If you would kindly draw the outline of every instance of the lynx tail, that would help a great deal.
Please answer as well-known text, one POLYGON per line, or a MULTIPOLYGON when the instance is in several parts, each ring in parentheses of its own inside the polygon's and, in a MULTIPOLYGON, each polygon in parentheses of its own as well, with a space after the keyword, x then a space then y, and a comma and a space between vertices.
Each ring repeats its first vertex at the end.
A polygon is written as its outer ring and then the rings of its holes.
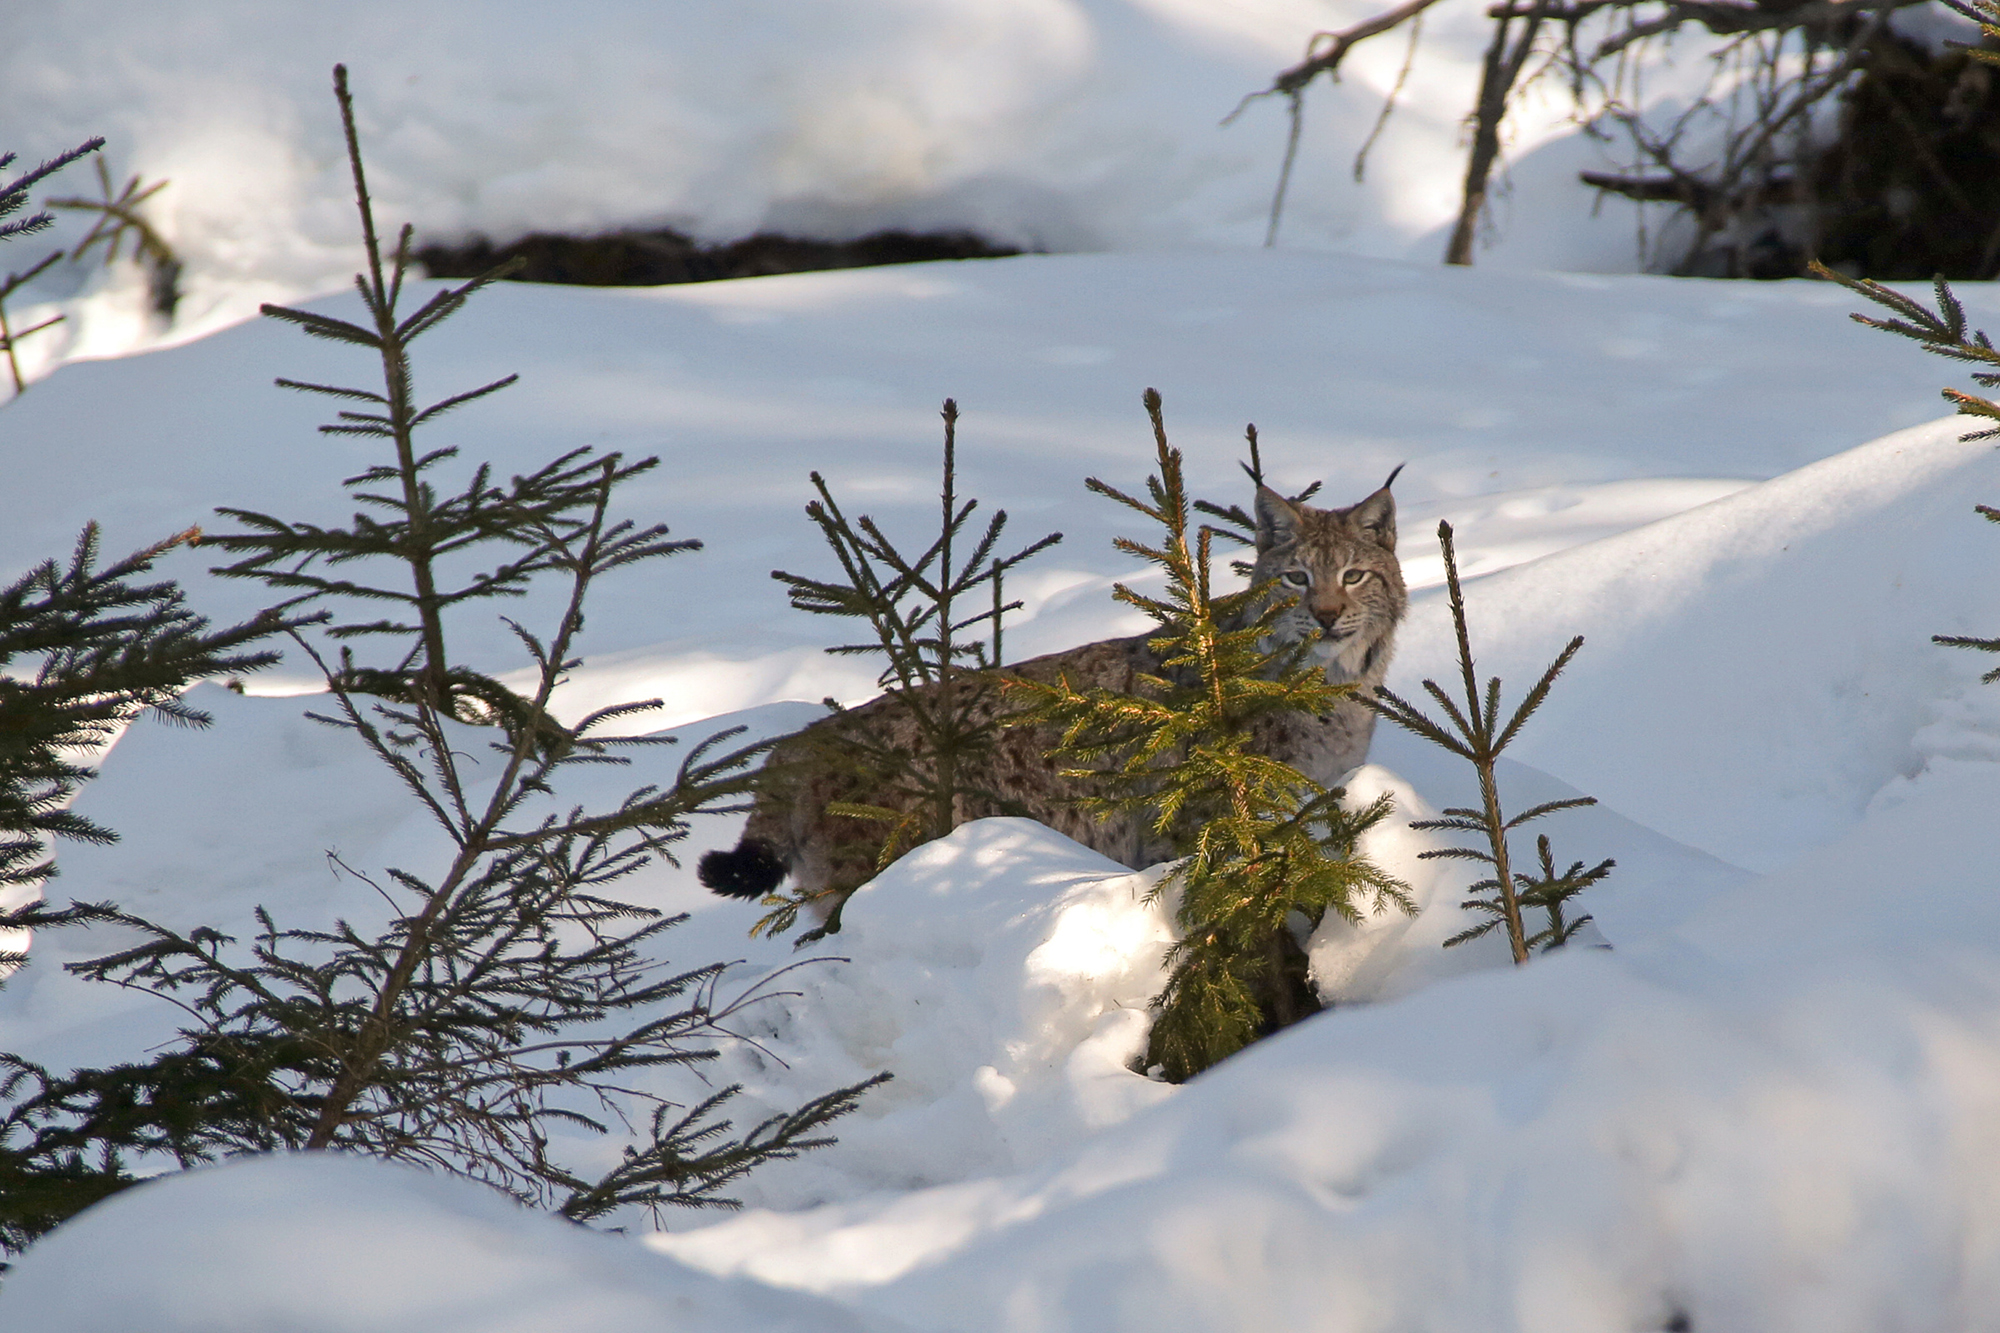
POLYGON ((720 896, 753 900, 760 898, 775 889, 787 873, 787 867, 768 844, 759 839, 746 839, 731 851, 715 850, 705 853, 698 863, 697 877, 704 886, 720 896))

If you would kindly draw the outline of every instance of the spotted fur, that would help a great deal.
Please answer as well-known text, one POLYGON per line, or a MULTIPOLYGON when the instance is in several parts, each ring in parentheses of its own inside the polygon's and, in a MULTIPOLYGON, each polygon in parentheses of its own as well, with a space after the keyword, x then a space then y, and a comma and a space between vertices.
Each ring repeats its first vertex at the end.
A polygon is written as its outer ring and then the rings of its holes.
MULTIPOLYGON (((1372 689, 1383 681, 1407 598, 1397 558, 1393 474, 1380 490, 1347 509, 1319 510, 1260 486, 1256 498, 1257 554, 1252 576, 1297 599, 1275 622, 1280 642, 1319 639, 1313 650, 1332 681, 1372 689)), ((881 825, 827 813, 834 802, 877 803, 883 798, 848 768, 820 759, 848 728, 905 750, 915 743, 915 727, 898 702, 886 697, 822 720, 779 745, 770 756, 773 779, 763 785, 736 850, 707 852, 697 870, 702 883, 723 896, 758 899, 789 879, 792 892, 830 908, 873 875, 885 836, 881 825)), ((1127 866, 1142 868, 1172 855, 1138 814, 1099 821, 1075 808, 1081 784, 1061 776, 1047 755, 1058 737, 1047 728, 1009 727, 998 732, 989 760, 966 784, 996 793, 1004 803, 966 799, 958 812, 962 820, 997 814, 1026 815, 1127 866)), ((1366 759, 1375 714, 1351 697, 1324 716, 1289 714, 1262 720, 1252 732, 1256 747, 1329 786, 1366 759)), ((1063 674, 1075 687, 1132 691, 1140 674, 1160 675, 1160 661, 1146 644, 1151 634, 1094 643, 1009 666, 1006 673, 1046 683, 1063 674)))

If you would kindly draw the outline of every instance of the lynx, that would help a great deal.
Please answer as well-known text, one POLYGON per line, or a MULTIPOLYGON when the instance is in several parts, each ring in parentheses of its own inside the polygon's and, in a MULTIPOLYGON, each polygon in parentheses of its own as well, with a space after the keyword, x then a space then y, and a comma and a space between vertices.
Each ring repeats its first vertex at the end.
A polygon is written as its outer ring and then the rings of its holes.
MULTIPOLYGON (((1310 651, 1332 681, 1371 691, 1385 675, 1408 599, 1397 556, 1393 473, 1379 490, 1347 509, 1319 510, 1260 485, 1255 498, 1256 556, 1251 577, 1296 600, 1274 622, 1281 642, 1315 641, 1310 651)), ((852 770, 813 760, 847 728, 861 728, 875 740, 906 750, 913 724, 895 699, 887 697, 834 715, 781 742, 770 757, 772 779, 760 791, 740 842, 733 851, 710 851, 699 862, 700 882, 721 896, 760 899, 790 877, 792 891, 837 924, 839 904, 874 873, 886 838, 882 824, 829 814, 830 803, 881 801, 852 770)), ((1062 776, 1048 756, 1058 737, 1045 727, 1003 728, 971 784, 1000 799, 962 801, 961 820, 997 814, 1026 815, 1126 866, 1142 868, 1174 855, 1140 816, 1115 817, 1101 822, 1077 809, 1082 782, 1062 776)), ((1280 715, 1252 732, 1259 749, 1329 786, 1365 760, 1376 715, 1352 696, 1325 716, 1280 715)), ((1161 664, 1144 635, 1089 644, 1006 667, 1002 674, 1047 682, 1063 673, 1076 687, 1133 690, 1137 676, 1161 674, 1161 664)))

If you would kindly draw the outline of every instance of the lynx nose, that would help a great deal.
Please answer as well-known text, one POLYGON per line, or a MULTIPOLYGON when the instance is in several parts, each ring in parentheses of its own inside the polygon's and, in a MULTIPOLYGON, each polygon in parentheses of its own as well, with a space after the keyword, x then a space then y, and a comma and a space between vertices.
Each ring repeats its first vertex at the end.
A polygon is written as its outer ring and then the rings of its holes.
POLYGON ((1337 608, 1315 608, 1314 615, 1328 636, 1334 636, 1343 611, 1337 608))

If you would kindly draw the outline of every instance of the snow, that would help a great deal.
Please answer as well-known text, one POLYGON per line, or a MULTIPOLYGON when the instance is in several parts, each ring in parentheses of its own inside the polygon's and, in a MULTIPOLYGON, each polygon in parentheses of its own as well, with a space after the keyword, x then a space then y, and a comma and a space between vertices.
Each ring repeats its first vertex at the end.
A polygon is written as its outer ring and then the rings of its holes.
MULTIPOLYGON (((763 990, 711 1078, 747 1083, 744 1117, 885 1068, 897 1073, 825 1150, 751 1178, 743 1215, 603 1245, 609 1276, 547 1280, 607 1288, 571 1327, 624 1327, 654 1290, 697 1289, 748 1327, 782 1327, 793 1307, 757 1307, 776 1287, 860 1319, 947 1329, 1660 1327, 1684 1309, 1704 1328, 1954 1326, 1994 1307, 1999 1046, 1987 865, 2000 717, 1970 663, 1927 642, 2000 622, 1973 500, 2000 493, 2000 458, 1948 421, 1854 439, 1923 414, 1938 376, 1853 330, 1826 289, 1432 270, 1348 257, 1185 255, 1044 258, 626 293, 506 289, 450 327, 421 371, 441 385, 524 365, 516 408, 450 426, 506 467, 570 441, 663 448, 669 474, 632 502, 710 545, 641 587, 612 586, 566 710, 660 690, 687 739, 735 722, 773 733, 814 717, 819 693, 865 694, 863 675, 814 660, 820 626, 787 612, 763 570, 816 568, 801 476, 813 465, 892 525, 924 523, 935 466, 934 394, 960 393, 967 485, 1029 536, 1064 529, 1009 640, 1023 654, 1115 630, 1102 590, 1127 572, 1079 475, 1136 480, 1149 443, 1115 369, 1145 362, 1204 491, 1229 499, 1232 420, 1255 412, 1282 480, 1358 494, 1404 456, 1403 550, 1419 585, 1437 517, 1459 525, 1480 664, 1521 690, 1573 632, 1588 643, 1501 773, 1511 807, 1586 791, 1605 803, 1549 822, 1559 856, 1620 861, 1589 905, 1612 945, 1510 970, 1492 941, 1446 952, 1465 878, 1399 820, 1371 834, 1370 852, 1416 888, 1424 913, 1323 928, 1310 948, 1331 1011, 1177 1090, 1130 1073, 1168 932, 1150 882, 1018 821, 981 822, 904 860, 854 901, 843 934, 804 954, 741 936, 750 915, 662 867, 640 891, 694 918, 669 937, 675 959, 742 958, 730 985, 763 990), (1508 357, 1570 339, 1591 374, 1550 387, 1491 351, 1509 309, 1508 357), (1166 315, 1228 301, 1236 334, 1187 348, 1166 315), (1034 348, 1109 346, 1086 376, 1034 348), (1308 316, 1335 340, 1306 348, 1285 321, 1308 316), (1454 438, 1449 415, 1481 402, 1493 415, 1454 438), (1639 367, 1611 332, 1650 331, 1639 367)), ((171 921, 241 927, 261 900, 301 923, 368 911, 324 855, 372 865, 420 861, 432 837, 340 737, 305 721, 284 677, 263 696, 199 689, 218 726, 194 735, 140 723, 119 744, 82 807, 125 834, 119 847, 65 849, 60 893, 109 897, 171 921)), ((17 564, 99 512, 115 545, 200 518, 205 501, 311 510, 350 462, 267 377, 354 371, 278 328, 252 324, 174 350, 65 369, 7 410, 32 480, 4 501, 17 564), (62 439, 105 462, 59 468, 34 442, 62 439)), ((81 1330, 168 1289, 162 1271, 264 1273, 187 1296, 190 1322, 276 1312, 330 1330, 355 1309, 258 1260, 271 1192, 298 1200, 286 1218, 393 1216, 506 1253, 543 1253, 527 1219, 460 1186, 364 1169, 295 1185, 282 1160, 195 1173, 107 1202, 26 1255, 0 1295, 0 1323, 81 1330), (100 1263, 126 1245, 158 1262, 100 1263)), ((59 963, 117 942, 56 933, 0 996, 5 1048, 54 1062, 116 1059, 171 1033, 172 1011, 67 978, 59 963)), ((1409 738, 1384 733, 1354 792, 1392 792, 1406 820, 1469 799, 1469 776, 1409 738)), ((1394 688, 1450 676, 1448 623, 1434 587, 1404 625, 1394 688)), ((472 1267, 399 1310, 439 1328, 477 1319, 496 1283, 472 1267)), ((236 614, 252 604, 189 566, 202 606, 236 614)), ((698 820, 691 850, 732 842, 729 820, 698 820)))
MULTIPOLYGON (((1386 728, 1350 790, 1398 803, 1366 850, 1412 885, 1423 912, 1322 926, 1308 947, 1329 1010, 1176 1089, 1131 1072, 1171 931, 1157 883, 1019 820, 980 821, 902 860, 853 900, 843 933, 807 950, 744 936, 755 914, 663 864, 631 883, 636 897, 691 917, 663 940, 675 963, 734 960, 724 992, 749 997, 708 1079, 746 1084, 738 1121, 889 1069, 832 1147, 750 1177, 741 1214, 693 1213, 603 1236, 524 1211, 482 1187, 365 1161, 307 1156, 241 1161, 156 1181, 104 1202, 30 1249, 0 1287, 0 1329, 408 1329, 1268 1330, 1862 1330, 1988 1328, 2000 1307, 2000 830, 2000 693, 1930 635, 2000 633, 1999 544, 1972 504, 2000 501, 2000 453, 1934 417, 1951 368, 1847 322, 1848 294, 1818 283, 1730 284, 1597 272, 1622 221, 1545 211, 1575 138, 1524 128, 1509 238, 1470 272, 1431 265, 1478 23, 1443 16, 1364 189, 1307 171, 1278 252, 1255 251, 1279 139, 1270 124, 1212 128, 1234 98, 1361 9, 1299 0, 849 4, 674 9, 609 4, 488 6, 476 29, 427 4, 167 9, 97 0, 11 15, 0 96, 30 158, 97 129, 128 141, 118 168, 175 177, 167 226, 193 259, 189 317, 170 333, 115 319, 118 285, 77 287, 61 366, 1 412, 0 566, 61 554, 91 518, 120 552, 233 507, 332 518, 363 447, 313 434, 319 408, 269 382, 365 378, 365 359, 241 315, 262 295, 352 312, 329 282, 354 260, 323 80, 336 55, 353 64, 384 215, 435 229, 676 222, 705 232, 960 222, 1078 252, 648 290, 496 289, 417 348, 420 385, 439 396, 519 369, 521 384, 439 423, 430 440, 513 470, 581 444, 664 459, 624 506, 706 547, 602 588, 561 713, 652 695, 684 744, 734 724, 771 736, 872 691, 866 665, 823 655, 826 626, 789 609, 767 571, 826 567, 802 508, 814 468, 847 504, 914 538, 933 522, 941 399, 959 400, 961 490, 1011 514, 1009 537, 1067 536, 1007 586, 1028 604, 1007 630, 1013 659, 1139 628, 1108 600, 1124 519, 1080 483, 1138 484, 1152 458, 1138 393, 1157 385, 1198 495, 1241 502, 1241 426, 1255 419, 1274 478, 1345 503, 1397 466, 1403 559, 1416 595, 1390 684, 1407 697, 1454 676, 1435 525, 1455 525, 1478 664, 1517 697, 1574 633, 1587 643, 1499 772, 1510 809, 1586 792, 1602 803, 1545 822, 1559 858, 1619 864, 1584 900, 1606 942, 1512 968, 1494 939, 1446 952, 1468 876, 1406 823, 1474 795, 1458 761, 1386 728)), ((64 847, 54 897, 107 898, 171 923, 243 931, 260 902, 292 926, 367 920, 375 899, 333 866, 425 865, 439 841, 364 754, 301 716, 310 678, 288 665, 235 692, 199 686, 209 732, 135 724, 78 805, 124 835, 117 847, 64 847)), ((129 1059, 173 1033, 178 1011, 62 972, 121 939, 52 931, 0 994, 0 1048, 57 1065, 129 1059)), ((1384 46, 1311 102, 1313 153, 1358 143, 1401 54, 1384 46)), ((172 557, 197 606, 220 619, 256 609, 257 590, 206 577, 202 549, 172 557)), ((459 641, 475 666, 513 667, 504 629, 480 626, 459 641)), ((602 801, 660 772, 593 773, 574 797, 602 801)), ((736 819, 697 818, 686 851, 733 844, 736 819)), ((1976 325, 2000 325, 2000 289, 1963 286, 1976 325)))
MULTIPOLYGON (((966 491, 1008 511, 1020 542, 1060 529, 1068 539, 1013 585, 1032 605, 1009 633, 1014 657, 1054 650, 1106 633, 1104 589, 1130 572, 1108 550, 1118 513, 1081 493, 1084 474, 1139 480, 1151 452, 1137 395, 1157 385, 1198 493, 1238 502, 1243 423, 1257 422, 1271 475, 1290 487, 1323 478, 1330 496, 1364 495, 1397 465, 1410 572, 1419 586, 1443 579, 1428 532, 1449 517, 1474 574, 1650 521, 1939 413, 1938 369, 1847 323, 1847 294, 1820 284, 1732 284, 1502 272, 1286 253, 1033 256, 1003 262, 903 267, 654 289, 501 288, 419 345, 418 390, 441 395, 524 371, 493 413, 442 418, 432 437, 508 469, 543 460, 553 439, 663 457, 663 469, 631 492, 633 507, 710 547, 667 564, 652 583, 610 583, 593 624, 593 668, 579 684, 575 715, 613 694, 676 699, 670 725, 779 699, 868 694, 872 671, 822 656, 822 626, 788 612, 767 571, 810 567, 820 539, 797 515, 813 468, 884 521, 925 524, 934 503, 942 398, 957 398, 966 491)), ((337 517, 333 486, 300 487, 300 459, 316 459, 329 480, 358 471, 366 446, 312 435, 322 405, 269 387, 276 376, 345 383, 370 373, 366 360, 261 321, 143 357, 78 365, 7 409, 18 437, 88 441, 122 460, 115 481, 77 468, 60 450, 20 451, 1 507, 12 550, 65 551, 86 519, 102 521, 109 545, 131 547, 196 523, 216 529, 215 505, 337 517)), ((258 608, 256 587, 208 583, 203 603, 216 618, 258 608)), ((480 651, 505 653, 513 640, 495 624, 480 651)), ((1970 288, 1974 316, 2000 308, 1986 291, 1970 288)), ((314 307, 354 315, 354 297, 330 297, 314 307)), ((190 573, 212 563, 198 550, 181 561, 190 573)))
MULTIPOLYGON (((148 316, 138 275, 62 265, 15 299, 15 328, 60 311, 68 322, 22 344, 27 371, 199 337, 255 314, 257 304, 343 288, 360 261, 329 69, 350 66, 373 191, 385 216, 410 221, 423 241, 667 225, 709 240, 733 240, 760 229, 840 239, 883 229, 970 229, 1020 247, 1066 253, 1243 247, 1261 244, 1287 132, 1282 99, 1259 100, 1225 128, 1223 118, 1303 56, 1309 37, 1375 16, 1372 0, 754 0, 726 4, 491 0, 474 10, 436 0, 352 0, 337 7, 221 0, 169 7, 118 0, 12 7, 0 46, 0 121, 23 160, 40 160, 101 134, 115 178, 170 182, 145 213, 186 262, 181 309, 170 328, 148 316)), ((1433 8, 1403 93, 1357 184, 1351 167, 1404 63, 1402 34, 1364 43, 1342 64, 1342 82, 1314 86, 1281 233, 1285 247, 1436 262, 1459 206, 1463 121, 1477 88, 1488 23, 1476 5, 1433 8)), ((1509 123, 1509 157, 1483 264, 1624 273, 1639 265, 1633 205, 1601 202, 1576 183, 1576 171, 1615 166, 1552 88, 1527 95, 1509 123)), ((1682 62, 1648 77, 1646 98, 1666 103, 1699 87, 1701 43, 1681 38, 1682 62)), ((59 195, 93 194, 88 168, 59 177, 59 195)), ((86 222, 72 214, 58 240, 73 244, 86 222)))
POLYGON ((81 1219, 37 1248, 37 1263, 8 1276, 5 1312, 11 1328, 90 1329, 144 1328, 164 1333, 264 1333, 279 1328, 345 1333, 528 1333, 560 1327, 592 1330, 651 1326, 706 1333, 754 1327, 789 1333, 886 1333, 895 1325, 763 1284, 723 1280, 645 1256, 631 1245, 525 1208, 483 1186, 372 1160, 327 1154, 297 1154, 223 1166, 128 1192, 116 1214, 103 1210, 81 1219), (116 1279, 75 1282, 64 1261, 116 1279))

